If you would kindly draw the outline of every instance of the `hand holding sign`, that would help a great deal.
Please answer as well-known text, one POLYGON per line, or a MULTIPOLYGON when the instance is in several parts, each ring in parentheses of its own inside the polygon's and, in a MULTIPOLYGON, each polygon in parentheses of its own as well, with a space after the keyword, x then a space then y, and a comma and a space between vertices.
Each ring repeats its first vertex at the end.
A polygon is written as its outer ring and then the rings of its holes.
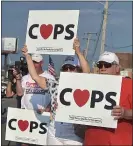
POLYGON ((38 107, 37 113, 39 114, 43 114, 43 112, 49 112, 50 112, 50 120, 51 120, 52 122, 53 118, 52 114, 49 109, 49 107, 45 108, 40 107, 39 109, 38 107))
POLYGON ((125 109, 122 107, 118 106, 114 106, 112 112, 112 117, 113 115, 115 120, 116 120, 124 118, 125 109))
POLYGON ((74 41, 73 46, 73 48, 77 54, 78 53, 80 52, 80 42, 78 38, 75 38, 74 41))
POLYGON ((27 144, 21 144, 21 146, 30 146, 27 144))
POLYGON ((45 108, 42 106, 37 104, 38 109, 37 112, 39 114, 43 114, 41 113, 45 112, 45 108))
POLYGON ((30 55, 28 53, 28 50, 27 45, 24 45, 24 46, 21 50, 24 56, 30 55))

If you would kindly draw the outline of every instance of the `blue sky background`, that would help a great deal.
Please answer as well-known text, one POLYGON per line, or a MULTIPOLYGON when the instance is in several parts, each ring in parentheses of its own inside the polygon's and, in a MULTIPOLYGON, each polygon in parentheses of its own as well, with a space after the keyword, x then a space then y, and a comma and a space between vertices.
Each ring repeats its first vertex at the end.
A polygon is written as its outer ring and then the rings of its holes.
MULTIPOLYGON (((21 48, 22 48, 25 41, 26 31, 27 27, 28 15, 29 10, 75 10, 79 9, 80 11, 79 23, 78 28, 78 36, 81 42, 81 50, 83 50, 86 46, 86 41, 81 38, 85 37, 84 32, 99 32, 102 19, 102 17, 103 5, 97 2, 36 2, 10 2, 6 2, 2 1, 2 37, 15 37, 19 38, 19 46, 18 44, 19 49, 18 54, 13 55, 9 55, 9 60, 12 60, 12 64, 15 61, 19 60, 20 56, 22 56, 20 49, 21 48)), ((115 52, 132 52, 132 47, 120 48, 119 47, 127 46, 132 45, 132 2, 114 2, 109 8, 109 12, 107 26, 106 40, 106 44, 109 46, 105 48, 105 50, 115 52)), ((95 53, 95 49, 96 43, 93 41, 90 42, 89 50, 88 55, 88 59, 92 64, 92 60, 95 61, 97 60, 100 52, 100 43, 101 37, 100 39, 95 53)), ((63 61, 65 56, 61 56, 57 55, 56 56, 52 55, 52 58, 54 62, 56 70, 58 71, 63 61)), ((48 63, 48 55, 44 55, 44 69, 47 69, 48 63)), ((94 35, 93 34, 92 39, 96 39, 98 38, 94 35)), ((2 65, 3 63, 4 55, 3 57, 2 55, 2 65)), ((109 6, 111 3, 113 2, 109 2, 109 6)))

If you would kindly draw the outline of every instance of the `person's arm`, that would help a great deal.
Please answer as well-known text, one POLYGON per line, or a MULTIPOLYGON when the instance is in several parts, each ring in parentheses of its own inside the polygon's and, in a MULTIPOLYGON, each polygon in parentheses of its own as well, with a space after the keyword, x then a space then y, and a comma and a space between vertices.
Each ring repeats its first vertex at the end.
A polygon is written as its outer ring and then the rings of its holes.
POLYGON ((11 97, 15 94, 12 90, 12 84, 10 80, 7 85, 6 92, 6 97, 11 97))
POLYGON ((112 117, 113 115, 115 120, 121 119, 132 120, 133 119, 132 110, 133 109, 126 109, 122 107, 118 106, 114 106, 116 107, 113 107, 112 113, 112 117))
POLYGON ((77 37, 74 41, 73 48, 75 51, 75 52, 77 55, 79 59, 79 60, 83 73, 90 73, 90 69, 89 65, 87 61, 83 55, 80 51, 80 43, 77 37))
POLYGON ((50 112, 51 110, 51 101, 47 106, 46 108, 38 108, 37 112, 40 114, 42 114, 44 112, 50 112))
POLYGON ((38 83, 37 84, 43 89, 46 89, 46 82, 45 78, 38 75, 35 68, 31 57, 28 53, 28 50, 26 44, 22 50, 22 52, 26 59, 29 73, 34 81, 38 83))
POLYGON ((50 102, 47 107, 46 107, 44 111, 46 112, 50 112, 51 110, 51 102, 50 102))
POLYGON ((17 96, 23 96, 24 92, 22 86, 21 76, 22 75, 18 74, 16 76, 16 90, 17 96))
POLYGON ((16 92, 18 96, 23 96, 24 92, 21 84, 21 80, 16 80, 16 92))

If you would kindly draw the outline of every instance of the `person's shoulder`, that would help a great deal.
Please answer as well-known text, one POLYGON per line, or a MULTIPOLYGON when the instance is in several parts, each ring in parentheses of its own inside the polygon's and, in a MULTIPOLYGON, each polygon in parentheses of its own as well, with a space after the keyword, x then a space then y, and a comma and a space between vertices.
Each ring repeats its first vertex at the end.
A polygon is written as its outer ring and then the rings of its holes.
POLYGON ((132 85, 132 81, 133 81, 131 78, 129 78, 125 77, 127 78, 123 77, 122 79, 122 83, 126 86, 132 85))
POLYGON ((55 80, 55 77, 48 72, 49 71, 44 71, 40 76, 47 78, 45 79, 55 80))
POLYGON ((132 79, 127 78, 123 77, 122 79, 122 83, 121 92, 127 95, 130 94, 132 94, 132 79))

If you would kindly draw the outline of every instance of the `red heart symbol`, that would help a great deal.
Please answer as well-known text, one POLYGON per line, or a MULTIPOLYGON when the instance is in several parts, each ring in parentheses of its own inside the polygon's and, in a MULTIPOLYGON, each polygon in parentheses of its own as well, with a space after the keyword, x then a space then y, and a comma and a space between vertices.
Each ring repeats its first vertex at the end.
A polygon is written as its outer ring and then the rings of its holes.
POLYGON ((24 120, 19 120, 18 123, 19 128, 21 131, 25 131, 28 127, 29 126, 29 122, 27 120, 23 121, 24 120))
POLYGON ((54 27, 50 24, 47 25, 43 24, 42 24, 40 28, 40 30, 41 36, 45 39, 46 39, 51 35, 53 28, 54 27))
POLYGON ((76 104, 80 107, 84 106, 87 102, 89 98, 90 94, 88 90, 85 90, 81 91, 80 89, 76 89, 73 94, 74 98, 76 104))

